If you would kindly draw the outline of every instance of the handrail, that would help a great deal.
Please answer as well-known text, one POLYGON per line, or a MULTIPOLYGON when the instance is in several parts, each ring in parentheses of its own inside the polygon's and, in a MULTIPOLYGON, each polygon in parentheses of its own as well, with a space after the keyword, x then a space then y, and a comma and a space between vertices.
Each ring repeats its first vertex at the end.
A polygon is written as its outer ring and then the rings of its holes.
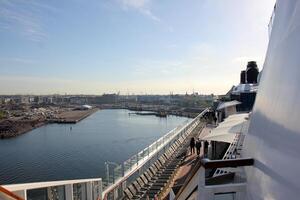
POLYGON ((25 200, 12 192, 1 186, 0 187, 0 192, 1 192, 12 198, 16 200, 25 200))
MULTIPOLYGON (((131 172, 127 174, 122 178, 125 179, 131 176, 135 171, 131 171, 131 172)), ((107 200, 107 196, 109 192, 109 191, 105 193, 103 197, 104 200, 107 200)), ((118 185, 116 185, 109 190, 111 191, 118 187, 118 185)), ((154 143, 149 146, 156 144, 154 143)))
MULTIPOLYGON (((203 117, 204 114, 208 112, 210 108, 206 108, 196 117, 192 120, 183 126, 178 129, 178 127, 170 131, 165 135, 160 138, 156 141, 144 149, 143 151, 148 148, 148 149, 156 144, 158 140, 159 141, 162 140, 163 142, 165 137, 170 136, 171 138, 169 141, 164 144, 162 145, 164 145, 171 141, 175 138, 175 136, 182 132, 187 128, 189 129, 194 123, 202 117, 203 117)), ((107 198, 108 193, 112 191, 116 188, 117 188, 122 181, 120 181, 120 183, 115 185, 107 191, 104 191, 102 197, 103 195, 103 199, 106 200, 107 198)), ((126 174, 120 179, 125 179, 130 176, 132 175, 133 171, 129 172, 131 173, 126 174)), ((151 157, 154 156, 153 154, 151 157)), ((129 158, 128 160, 130 160, 129 158)))
POLYGON ((198 190, 198 184, 190 193, 186 198, 187 199, 189 199, 192 195, 192 194, 198 190))
POLYGON ((176 195, 175 200, 177 200, 180 195, 184 190, 189 183, 195 175, 201 166, 202 166, 201 161, 200 162, 197 158, 196 164, 192 167, 191 173, 190 171, 189 174, 185 181, 184 182, 182 186, 176 195))
POLYGON ((236 159, 218 160, 212 160, 205 158, 203 159, 201 159, 201 163, 205 169, 219 168, 232 167, 246 166, 250 166, 254 164, 254 159, 252 158, 242 158, 236 159))
POLYGON ((177 200, 180 193, 181 194, 182 193, 188 184, 192 179, 195 175, 201 166, 205 168, 206 169, 214 168, 233 167, 246 166, 250 166, 254 164, 254 159, 252 158, 231 159, 225 160, 212 160, 205 158, 204 158, 199 161, 197 161, 191 172, 190 172, 183 185, 180 189, 178 193, 176 195, 175 200, 177 200))

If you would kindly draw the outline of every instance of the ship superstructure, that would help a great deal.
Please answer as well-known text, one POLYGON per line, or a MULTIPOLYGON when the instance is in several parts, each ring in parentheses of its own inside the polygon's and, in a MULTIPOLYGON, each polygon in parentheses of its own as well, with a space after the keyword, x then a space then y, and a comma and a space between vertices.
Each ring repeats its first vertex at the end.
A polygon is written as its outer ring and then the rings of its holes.
MULTIPOLYGON (((300 167, 299 147, 300 137, 300 109, 299 100, 300 70, 299 66, 300 60, 300 1, 294 0, 278 0, 269 24, 270 40, 266 57, 261 75, 259 75, 259 86, 256 78, 258 72, 254 62, 250 62, 245 72, 241 73, 241 84, 232 90, 233 101, 221 104, 218 112, 227 112, 221 120, 215 119, 220 117, 211 109, 206 109, 193 120, 184 126, 177 128, 122 164, 113 168, 113 180, 105 183, 100 179, 79 180, 13 185, 6 185, 0 188, 1 199, 55 199, 59 200, 70 199, 132 199, 223 200, 298 199, 300 188, 300 175, 298 171, 300 167), (201 139, 202 145, 201 156, 195 157, 194 162, 189 162, 188 149, 188 142, 193 137, 201 139), (242 93, 254 93, 256 98, 253 109, 239 107, 243 100, 235 98, 242 93), (179 177, 178 174, 183 174, 183 170, 177 170, 186 165, 190 165, 185 176, 179 177), (38 196, 42 189, 47 195, 38 196), (35 190, 37 196, 32 197, 32 190, 35 190)), ((111 175, 107 175, 109 181, 111 175)))

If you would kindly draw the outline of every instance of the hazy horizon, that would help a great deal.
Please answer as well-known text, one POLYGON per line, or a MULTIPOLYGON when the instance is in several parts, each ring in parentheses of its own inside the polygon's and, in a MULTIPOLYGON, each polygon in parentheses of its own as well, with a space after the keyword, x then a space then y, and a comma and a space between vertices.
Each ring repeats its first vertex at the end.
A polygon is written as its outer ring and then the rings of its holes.
POLYGON ((200 93, 196 91, 189 93, 167 93, 122 93, 114 92, 108 93, 110 92, 106 92, 99 94, 92 94, 66 93, 62 94, 54 93, 37 94, 31 93, 18 93, 4 94, 0 94, 0 96, 56 96, 54 95, 61 96, 73 96, 71 95, 77 96, 81 96, 79 95, 86 96, 99 96, 104 95, 115 94, 123 96, 129 96, 148 95, 158 95, 162 96, 175 95, 190 95, 194 94, 203 95, 209 96, 210 95, 225 95, 223 94, 212 94, 214 93, 208 94, 200 93))
POLYGON ((256 60, 261 71, 268 42, 268 24, 276 0, 247 0, 243 1, 231 0, 226 1, 208 0, 167 1, 149 0, 108 0, 104 1, 92 0, 87 2, 82 0, 57 1, 15 0, 1 0, 0 8, 0 94, 91 94, 115 93, 119 91, 124 94, 131 93, 139 94, 144 93, 150 94, 189 93, 196 92, 206 94, 224 94, 234 85, 238 84, 240 73, 246 66, 248 61, 256 60))

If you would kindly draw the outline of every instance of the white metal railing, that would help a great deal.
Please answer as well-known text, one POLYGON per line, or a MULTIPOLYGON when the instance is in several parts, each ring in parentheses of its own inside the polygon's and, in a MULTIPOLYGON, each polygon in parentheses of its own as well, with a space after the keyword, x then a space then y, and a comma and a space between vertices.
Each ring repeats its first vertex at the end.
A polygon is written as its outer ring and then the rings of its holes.
MULTIPOLYGON (((183 135, 187 135, 192 132, 192 131, 199 123, 202 116, 209 111, 209 107, 202 112, 195 118, 189 122, 184 125, 181 125, 172 130, 144 149, 127 160, 121 164, 112 168, 111 172, 107 173, 106 182, 107 180, 103 193, 103 197, 107 196, 107 194, 113 191, 116 187, 124 182, 129 178, 131 174, 138 170, 145 164, 155 155, 162 151, 162 150, 176 139, 183 135)), ((110 169, 110 167, 106 167, 106 169, 110 169)))
MULTIPOLYGON (((195 167, 194 171, 190 172, 191 177, 188 177, 188 180, 184 184, 184 185, 176 195, 169 199, 172 200, 187 200, 194 199, 195 196, 197 199, 206 200, 225 200, 223 199, 230 200, 241 200, 245 199, 246 187, 246 180, 241 181, 237 182, 233 181, 233 182, 209 184, 206 183, 206 167, 201 164, 195 167)), ((243 168, 243 166, 248 166, 251 164, 241 164, 241 166, 234 166, 238 168, 243 168)))
MULTIPOLYGON (((235 137, 232 143, 230 143, 230 144, 222 159, 223 160, 232 159, 236 158, 237 153, 237 149, 240 138, 241 133, 237 133, 236 135, 235 133, 235 137)), ((223 168, 221 169, 216 169, 216 170, 213 176, 214 177, 226 174, 230 172, 232 170, 224 168, 223 168)))
MULTIPOLYGON (((233 142, 231 143, 230 144, 225 153, 222 159, 223 160, 225 160, 239 158, 242 148, 246 132, 248 131, 249 123, 249 121, 246 121, 240 133, 236 133, 233 142)), ((216 169, 216 170, 213 176, 214 177, 228 173, 233 171, 232 168, 225 168, 221 169, 216 169)))
POLYGON ((3 200, 24 200, 24 198, 23 198, 11 191, 1 186, 0 187, 0 199, 3 200))
MULTIPOLYGON (((86 179, 68 180, 60 181, 40 182, 20 184, 14 184, 1 186, 4 188, 24 199, 24 200, 29 199, 39 200, 40 198, 49 199, 63 199, 67 200, 80 199, 93 200, 97 200, 101 199, 102 189, 102 178, 96 178, 94 179, 86 179), (37 191, 40 196, 36 198, 30 196, 35 196, 37 191)), ((12 199, 10 198, 4 198, 5 200, 12 199)))

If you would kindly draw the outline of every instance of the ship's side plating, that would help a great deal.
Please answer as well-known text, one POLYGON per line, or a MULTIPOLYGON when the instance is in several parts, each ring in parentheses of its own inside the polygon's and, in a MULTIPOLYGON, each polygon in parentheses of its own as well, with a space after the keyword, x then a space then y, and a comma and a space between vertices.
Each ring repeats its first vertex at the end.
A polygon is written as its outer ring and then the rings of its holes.
POLYGON ((255 159, 255 165, 247 168, 247 199, 255 200, 264 199, 298 199, 300 188, 300 87, 300 1, 296 0, 278 0, 275 9, 275 17, 273 22, 269 45, 264 65, 264 68, 250 124, 249 131, 246 137, 244 145, 244 157, 251 157, 255 159))

